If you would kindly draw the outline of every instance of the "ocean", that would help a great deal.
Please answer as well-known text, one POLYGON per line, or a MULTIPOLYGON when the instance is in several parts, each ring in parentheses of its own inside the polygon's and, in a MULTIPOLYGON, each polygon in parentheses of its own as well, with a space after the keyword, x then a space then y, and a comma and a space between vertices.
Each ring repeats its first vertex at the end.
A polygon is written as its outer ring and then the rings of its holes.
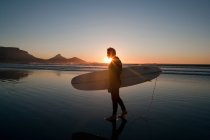
MULTIPOLYGON (((87 65, 52 65, 30 64, 0 64, 0 138, 5 140, 9 139, 16 140, 73 140, 86 139, 103 140, 107 139, 132 140, 161 140, 165 139, 170 140, 210 140, 210 65, 161 65, 162 72, 159 77, 151 81, 128 87, 120 88, 120 94, 128 111, 127 120, 119 120, 114 123, 108 122, 103 118, 110 116, 112 112, 112 107, 110 94, 106 90, 92 91, 82 91, 75 89, 71 86, 71 79, 75 76, 89 72, 107 69, 107 66, 87 65)), ((120 107, 117 112, 120 113, 120 107)), ((131 65, 123 65, 126 67, 131 65)))

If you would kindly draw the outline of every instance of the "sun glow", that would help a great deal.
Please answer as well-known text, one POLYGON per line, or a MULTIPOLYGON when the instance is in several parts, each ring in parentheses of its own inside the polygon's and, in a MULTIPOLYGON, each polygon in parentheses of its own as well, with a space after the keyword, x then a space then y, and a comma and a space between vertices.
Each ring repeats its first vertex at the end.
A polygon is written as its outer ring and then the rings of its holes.
POLYGON ((104 60, 105 63, 110 63, 112 60, 112 58, 105 57, 104 60))

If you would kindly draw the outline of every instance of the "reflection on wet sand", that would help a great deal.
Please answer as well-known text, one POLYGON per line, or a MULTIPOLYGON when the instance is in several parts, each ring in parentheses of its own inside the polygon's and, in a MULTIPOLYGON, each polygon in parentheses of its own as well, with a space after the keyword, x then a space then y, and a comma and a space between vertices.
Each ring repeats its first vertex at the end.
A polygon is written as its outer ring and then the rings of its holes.
POLYGON ((19 79, 25 78, 29 75, 29 71, 15 70, 0 70, 0 81, 6 81, 4 80, 14 81, 12 80, 16 81, 21 80, 19 79))
MULTIPOLYGON (((97 135, 85 132, 75 132, 77 133, 73 133, 72 136, 72 140, 109 140, 109 138, 101 137, 102 136, 97 136, 97 135)), ((121 134, 126 124, 127 120, 123 119, 122 118, 119 128, 117 128, 117 123, 118 122, 114 121, 111 122, 112 126, 112 134, 110 139, 113 140, 118 140, 119 135, 121 134)))

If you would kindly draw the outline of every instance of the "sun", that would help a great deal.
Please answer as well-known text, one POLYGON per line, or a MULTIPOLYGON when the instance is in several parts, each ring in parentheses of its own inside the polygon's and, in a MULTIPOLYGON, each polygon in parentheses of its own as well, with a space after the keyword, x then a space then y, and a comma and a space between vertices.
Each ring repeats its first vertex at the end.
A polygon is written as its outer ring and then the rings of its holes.
POLYGON ((110 63, 112 60, 112 58, 105 57, 104 60, 105 63, 110 63))

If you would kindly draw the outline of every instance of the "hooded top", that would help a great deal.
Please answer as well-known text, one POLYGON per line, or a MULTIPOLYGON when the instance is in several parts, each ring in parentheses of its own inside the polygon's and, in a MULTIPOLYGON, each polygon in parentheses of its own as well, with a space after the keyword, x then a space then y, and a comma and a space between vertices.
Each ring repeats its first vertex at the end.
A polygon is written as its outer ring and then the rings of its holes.
POLYGON ((122 71, 122 64, 120 60, 116 55, 115 57, 113 57, 111 62, 108 67, 109 71, 109 89, 118 88, 120 88, 121 82, 120 76, 122 71))

